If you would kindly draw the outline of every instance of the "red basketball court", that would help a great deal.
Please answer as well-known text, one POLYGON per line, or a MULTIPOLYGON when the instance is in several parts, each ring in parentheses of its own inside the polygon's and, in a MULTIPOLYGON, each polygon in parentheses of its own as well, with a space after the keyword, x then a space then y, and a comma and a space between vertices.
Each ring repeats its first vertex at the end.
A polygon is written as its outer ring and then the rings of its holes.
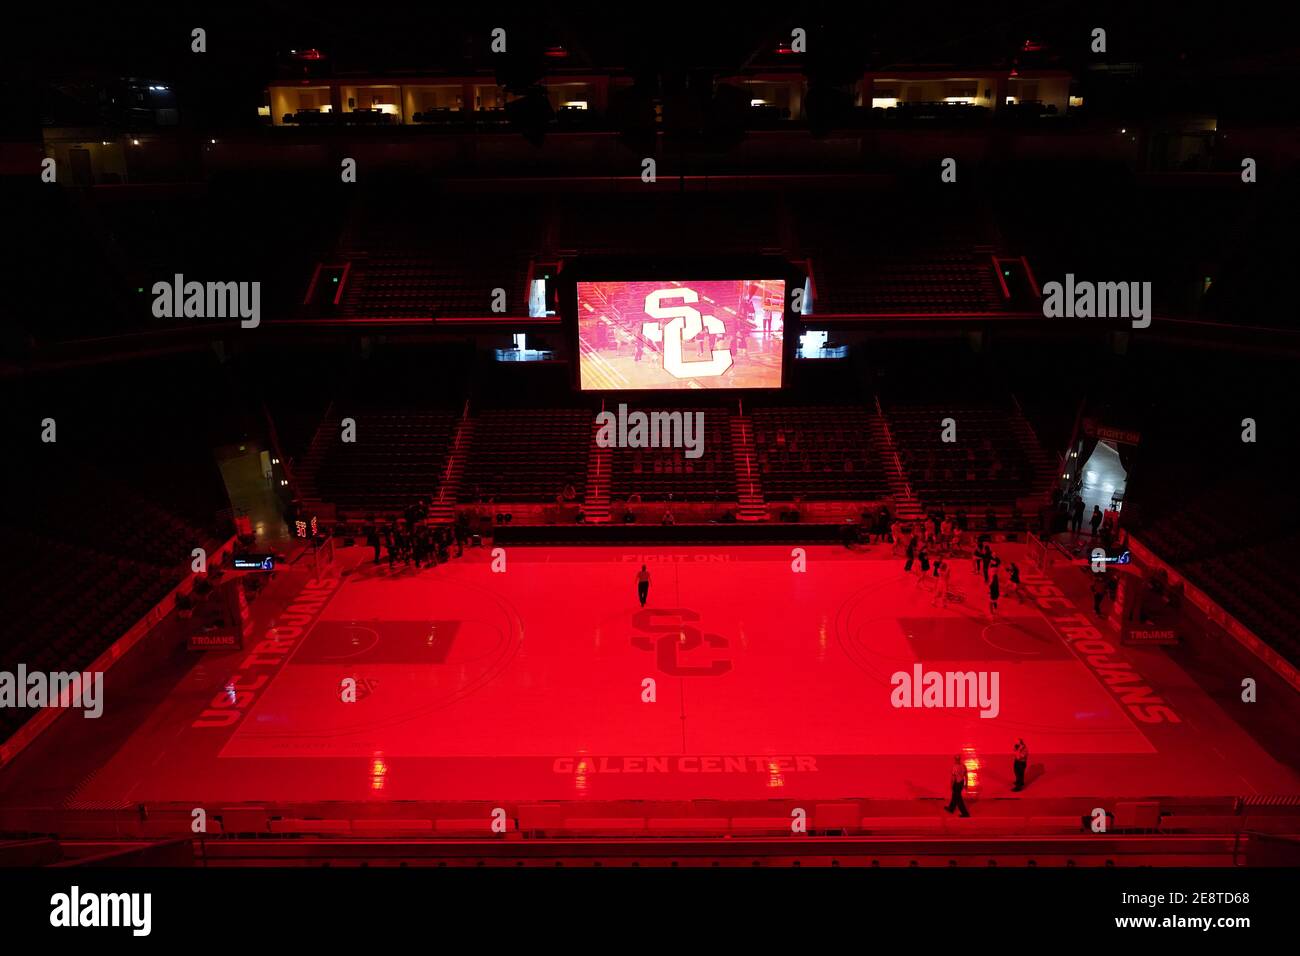
POLYGON ((1163 649, 1123 647, 1110 631, 1081 651, 1077 637, 1095 625, 1082 574, 1059 568, 1055 583, 1034 578, 1021 545, 1002 545, 1003 562, 1017 561, 1039 598, 1003 596, 999 618, 990 621, 985 586, 966 559, 955 559, 951 580, 962 601, 935 607, 933 591, 882 545, 862 551, 809 545, 803 572, 789 547, 511 547, 494 558, 486 547, 431 569, 375 566, 361 547, 341 551, 336 577, 314 580, 304 565, 282 570, 254 605, 256 629, 243 650, 197 655, 182 677, 123 704, 133 715, 85 734, 79 716, 67 715, 8 778, 6 804, 57 801, 70 810, 156 802, 390 800, 446 801, 868 799, 893 801, 945 797, 952 754, 964 754, 974 798, 1011 796, 1011 745, 1022 736, 1031 748, 1029 787, 1020 797, 1221 796, 1300 792, 1298 775, 1271 757, 1163 649), (979 707, 893 707, 891 675, 922 670, 997 673, 996 716, 981 717, 979 707), (635 575, 644 562, 653 576, 647 607, 637 605, 635 575))

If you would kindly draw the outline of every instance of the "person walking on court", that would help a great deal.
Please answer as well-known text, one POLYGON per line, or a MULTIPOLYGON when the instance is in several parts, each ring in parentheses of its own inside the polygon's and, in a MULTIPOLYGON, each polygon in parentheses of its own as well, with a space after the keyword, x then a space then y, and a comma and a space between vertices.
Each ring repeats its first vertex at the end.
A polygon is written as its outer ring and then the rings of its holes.
POLYGON ((1017 740, 1014 749, 1014 755, 1013 768, 1016 780, 1013 791, 1018 792, 1024 789, 1025 783, 1025 775, 1029 754, 1027 746, 1022 738, 1017 740))
POLYGON ((989 615, 991 620, 997 616, 997 606, 1000 594, 1000 584, 998 572, 995 570, 989 583, 989 615))
POLYGON ((955 755, 951 775, 951 796, 949 804, 944 808, 946 812, 951 813, 958 809, 963 818, 969 817, 970 814, 964 802, 963 793, 967 783, 967 772, 960 755, 955 755))
POLYGON ((1070 510, 1070 527, 1073 533, 1077 535, 1081 532, 1085 504, 1081 496, 1075 495, 1071 501, 1069 506, 1070 510))
POLYGON ((932 575, 931 570, 932 563, 929 557, 926 545, 922 545, 918 555, 920 563, 920 571, 917 578, 916 587, 918 590, 927 585, 927 579, 932 576, 937 580, 933 583, 937 586, 939 560, 937 557, 933 563, 934 570, 932 575))
POLYGON ((936 562, 935 567, 936 582, 934 598, 932 600, 932 606, 936 604, 946 609, 951 568, 949 560, 943 559, 936 562))
POLYGON ((1094 509, 1090 521, 1091 532, 1094 537, 1098 534, 1100 528, 1104 520, 1104 516, 1099 506, 1094 504, 1094 509))
POLYGON ((644 563, 636 578, 637 582, 638 597, 641 606, 644 607, 647 599, 650 585, 650 575, 644 563))
POLYGON ((1023 604, 1025 599, 1021 590, 1020 571, 1016 563, 1012 562, 1009 566, 1009 586, 1008 593, 1015 595, 1019 603, 1023 604))
POLYGON ((904 573, 910 572, 915 559, 916 547, 917 541, 915 535, 912 535, 908 541, 906 549, 906 561, 904 567, 904 573))
POLYGON ((1107 595, 1107 586, 1106 582, 1102 580, 1100 575, 1096 575, 1093 583, 1091 589, 1094 607, 1094 612, 1098 617, 1102 617, 1102 601, 1107 595))

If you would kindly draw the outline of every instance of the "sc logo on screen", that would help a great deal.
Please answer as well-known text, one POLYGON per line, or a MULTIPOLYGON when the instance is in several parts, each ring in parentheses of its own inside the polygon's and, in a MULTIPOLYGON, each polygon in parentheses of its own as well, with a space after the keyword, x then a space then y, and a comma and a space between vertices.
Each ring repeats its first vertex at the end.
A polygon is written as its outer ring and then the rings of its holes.
POLYGON ((683 358, 683 343, 694 340, 701 334, 707 332, 719 335, 726 331, 723 322, 713 316, 704 316, 687 303, 698 302, 698 294, 690 288, 671 288, 653 291, 645 298, 644 313, 659 321, 642 323, 642 334, 650 341, 662 344, 663 366, 668 373, 678 379, 722 376, 734 364, 730 349, 711 349, 709 360, 684 363, 683 358), (660 305, 662 299, 680 299, 684 304, 669 306, 660 305))

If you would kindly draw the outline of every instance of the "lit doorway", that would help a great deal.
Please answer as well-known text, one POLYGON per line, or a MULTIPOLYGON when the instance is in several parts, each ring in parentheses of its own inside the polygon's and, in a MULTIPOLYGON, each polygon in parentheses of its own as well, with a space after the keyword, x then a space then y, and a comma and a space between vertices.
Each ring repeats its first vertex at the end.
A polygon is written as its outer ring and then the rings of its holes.
POLYGON ((1114 443, 1106 441, 1098 441, 1092 455, 1083 467, 1081 485, 1078 493, 1083 498, 1085 505, 1085 525, 1095 505, 1099 505, 1104 514, 1114 503, 1121 508, 1127 480, 1127 473, 1121 461, 1119 453, 1114 443))

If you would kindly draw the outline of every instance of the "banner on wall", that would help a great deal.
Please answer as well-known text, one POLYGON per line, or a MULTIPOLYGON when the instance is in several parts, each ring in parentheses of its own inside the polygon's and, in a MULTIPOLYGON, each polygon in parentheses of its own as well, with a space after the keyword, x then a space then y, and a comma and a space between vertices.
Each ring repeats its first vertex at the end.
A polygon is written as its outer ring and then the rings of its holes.
POLYGON ((1177 629, 1170 627, 1125 627, 1123 634, 1123 643, 1129 645, 1173 645, 1178 643, 1177 629))
POLYGON ((1099 423, 1095 419, 1085 418, 1083 422, 1083 428, 1086 435, 1098 440, 1130 445, 1140 445, 1141 435, 1139 431, 1117 428, 1099 423))

